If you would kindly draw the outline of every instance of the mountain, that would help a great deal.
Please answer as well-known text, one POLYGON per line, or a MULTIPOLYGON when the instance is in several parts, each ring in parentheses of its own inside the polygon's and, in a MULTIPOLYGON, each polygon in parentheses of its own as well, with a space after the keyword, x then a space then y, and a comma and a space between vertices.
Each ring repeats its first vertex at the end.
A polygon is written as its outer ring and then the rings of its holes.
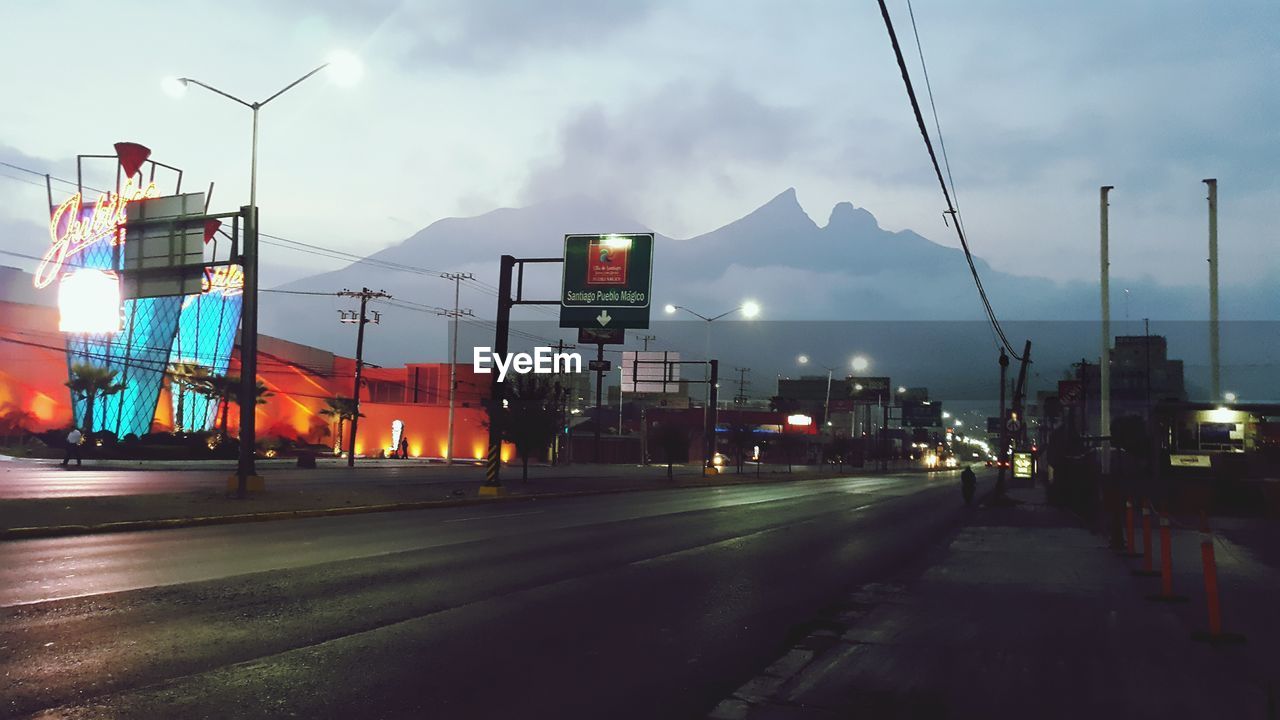
MULTIPOLYGON (((652 321, 664 321, 660 308, 667 303, 684 304, 708 315, 722 313, 751 298, 764 307, 763 320, 983 321, 984 313, 962 250, 937 244, 911 230, 883 230, 871 212, 845 201, 837 204, 821 227, 807 214, 789 188, 749 214, 711 232, 683 240, 656 236, 652 321)), ((484 287, 464 283, 460 305, 473 310, 476 318, 465 323, 460 357, 470 358, 469 342, 490 343, 499 256, 559 257, 565 233, 646 231, 649 227, 608 204, 583 197, 572 197, 519 208, 503 208, 474 217, 440 219, 398 244, 368 256, 372 264, 356 264, 289 283, 275 290, 321 292, 367 287, 389 291, 396 301, 370 305, 382 313, 382 322, 366 334, 367 360, 385 365, 447 358, 447 323, 437 315, 402 304, 452 307, 454 284, 438 277, 441 272, 471 272, 484 287)), ((975 256, 975 265, 998 316, 1009 321, 1092 320, 1097 316, 1098 290, 1094 283, 1057 283, 1043 278, 1000 273, 975 256)), ((263 332, 349 355, 354 351, 355 326, 338 324, 335 311, 356 307, 347 299, 264 293, 260 325, 263 332)), ((1166 319, 1202 319, 1206 316, 1204 290, 1138 282, 1124 283, 1151 313, 1166 319)), ((1239 288, 1223 295, 1224 317, 1271 319, 1280 309, 1275 293, 1267 288, 1239 288)), ((524 280, 525 298, 556 299, 561 278, 558 264, 528 265, 524 280)), ((574 340, 554 326, 555 307, 517 308, 513 317, 540 321, 536 335, 574 340)), ((974 325, 985 344, 991 333, 980 322, 974 325)), ((1118 296, 1112 306, 1121 321, 1118 296)))

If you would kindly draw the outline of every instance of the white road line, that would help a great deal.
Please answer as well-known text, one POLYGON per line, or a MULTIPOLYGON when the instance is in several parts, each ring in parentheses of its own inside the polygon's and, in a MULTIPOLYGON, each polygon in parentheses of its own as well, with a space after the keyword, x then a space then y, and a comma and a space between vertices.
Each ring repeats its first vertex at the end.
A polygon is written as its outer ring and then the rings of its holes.
POLYGON ((477 520, 505 518, 530 515, 543 513, 545 511, 532 511, 530 512, 492 515, 481 516, 444 520, 443 523, 450 523, 463 522, 477 520))

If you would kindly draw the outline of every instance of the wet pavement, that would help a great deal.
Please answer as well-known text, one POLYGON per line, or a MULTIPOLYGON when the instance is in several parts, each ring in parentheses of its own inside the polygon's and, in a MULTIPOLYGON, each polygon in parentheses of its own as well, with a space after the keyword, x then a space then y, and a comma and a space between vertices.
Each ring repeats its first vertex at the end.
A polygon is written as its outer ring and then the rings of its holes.
POLYGON ((794 627, 846 589, 893 571, 949 532, 963 514, 954 477, 913 475, 674 490, 233 526, 16 541, 0 544, 4 622, 0 624, 3 714, 69 717, 604 717, 619 718, 698 717, 787 645, 794 627))

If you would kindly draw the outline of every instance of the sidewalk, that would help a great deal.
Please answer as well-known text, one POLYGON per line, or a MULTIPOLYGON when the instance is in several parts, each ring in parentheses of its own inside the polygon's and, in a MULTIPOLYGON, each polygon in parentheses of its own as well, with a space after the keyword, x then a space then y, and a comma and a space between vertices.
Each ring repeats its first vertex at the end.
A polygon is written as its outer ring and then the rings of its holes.
POLYGON ((674 480, 667 479, 665 466, 603 466, 577 465, 570 468, 532 467, 528 482, 521 480, 518 466, 503 469, 503 497, 476 497, 483 475, 483 468, 457 468, 457 474, 441 476, 445 468, 425 468, 419 479, 373 473, 320 484, 298 479, 307 473, 267 476, 267 491, 242 500, 227 496, 222 476, 218 487, 159 493, 11 499, 0 500, 0 540, 275 520, 330 515, 407 510, 582 495, 664 489, 781 482, 869 474, 865 472, 834 473, 818 467, 796 467, 793 473, 785 473, 785 467, 767 469, 757 478, 754 471, 703 477, 698 467, 676 466, 674 480))
POLYGON ((1080 527, 1073 516, 1040 504, 1041 490, 1014 490, 1010 494, 1024 503, 1014 507, 975 509, 951 540, 889 583, 859 588, 815 624, 819 629, 712 711, 711 719, 774 720, 784 718, 1267 718, 1267 686, 1280 678, 1276 668, 1275 571, 1241 552, 1221 564, 1225 625, 1250 637, 1243 646, 1214 646, 1190 640, 1190 633, 1205 626, 1203 590, 1196 591, 1200 558, 1197 535, 1175 542, 1176 586, 1191 597, 1181 605, 1150 602, 1144 596, 1159 590, 1159 579, 1132 576, 1140 562, 1119 557, 1104 542, 1080 527), (1232 611, 1246 628, 1232 627, 1232 611))

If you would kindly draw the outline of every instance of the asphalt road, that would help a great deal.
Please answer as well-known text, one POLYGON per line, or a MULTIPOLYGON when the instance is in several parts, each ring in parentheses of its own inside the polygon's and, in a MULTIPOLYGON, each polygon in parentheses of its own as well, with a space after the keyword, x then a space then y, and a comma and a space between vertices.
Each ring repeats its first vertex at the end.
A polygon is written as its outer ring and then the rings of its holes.
POLYGON ((963 511, 954 474, 871 477, 654 492, 154 532, 0 543, 0 715, 61 717, 664 718, 698 717, 781 652, 794 626, 809 619, 852 584, 874 580, 948 531, 963 511))
MULTIPOLYGON (((138 495, 223 490, 234 469, 226 467, 208 468, 208 463, 169 466, 158 469, 94 466, 91 462, 81 467, 63 468, 57 460, 11 460, 0 462, 0 500, 138 495)), ((464 481, 480 483, 484 477, 484 468, 468 463, 451 466, 417 461, 359 460, 354 471, 341 464, 326 463, 315 469, 298 469, 289 462, 259 463, 259 472, 273 488, 312 489, 350 485, 351 481, 374 482, 382 486, 434 484, 464 481)), ((603 466, 581 464, 556 467, 534 466, 530 468, 530 479, 582 477, 603 478, 663 478, 666 473, 665 466, 603 466)), ((504 478, 511 480, 520 478, 519 466, 510 466, 504 470, 504 478)), ((698 466, 677 467, 678 474, 695 475, 699 473, 698 466)), ((820 468, 796 466, 796 470, 820 468)))

